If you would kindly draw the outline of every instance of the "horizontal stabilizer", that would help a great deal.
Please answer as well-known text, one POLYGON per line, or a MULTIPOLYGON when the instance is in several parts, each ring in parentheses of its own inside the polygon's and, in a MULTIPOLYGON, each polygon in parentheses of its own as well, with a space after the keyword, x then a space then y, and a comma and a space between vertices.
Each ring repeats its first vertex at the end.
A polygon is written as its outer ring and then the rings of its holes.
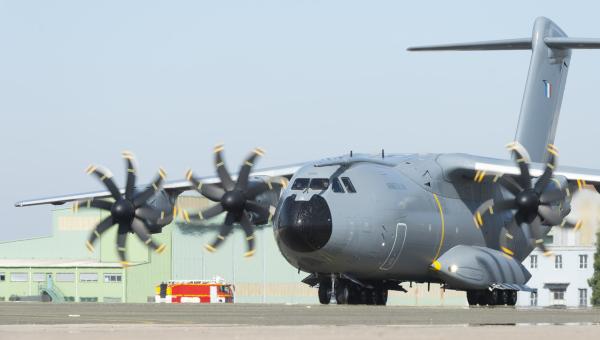
POLYGON ((410 47, 406 50, 411 51, 462 51, 495 50, 530 50, 532 47, 532 38, 522 38, 520 39, 512 39, 488 41, 465 43, 444 44, 438 45, 420 46, 410 47))
POLYGON ((600 39, 579 38, 563 37, 545 37, 544 41, 548 47, 552 48, 563 49, 600 49, 600 39))

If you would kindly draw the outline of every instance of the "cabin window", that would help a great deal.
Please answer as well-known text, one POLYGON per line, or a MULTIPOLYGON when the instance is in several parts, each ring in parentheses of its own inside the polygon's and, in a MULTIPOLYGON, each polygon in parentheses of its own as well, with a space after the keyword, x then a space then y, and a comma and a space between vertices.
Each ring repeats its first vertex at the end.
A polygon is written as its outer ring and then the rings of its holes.
POLYGON ((341 177, 341 179, 348 193, 356 193, 356 190, 354 186, 349 177, 341 177))
POLYGON ((337 177, 334 177, 332 181, 332 188, 333 192, 338 193, 345 193, 344 189, 343 189, 342 185, 337 177))
POLYGON ((310 181, 308 178, 297 178, 294 182, 292 186, 292 190, 302 190, 307 189, 310 181))
POLYGON ((313 178, 310 182, 310 189, 315 190, 326 190, 329 186, 329 179, 325 178, 313 178))
POLYGON ((121 282, 122 280, 122 275, 120 274, 111 273, 107 274, 104 274, 104 282, 107 283, 121 282))

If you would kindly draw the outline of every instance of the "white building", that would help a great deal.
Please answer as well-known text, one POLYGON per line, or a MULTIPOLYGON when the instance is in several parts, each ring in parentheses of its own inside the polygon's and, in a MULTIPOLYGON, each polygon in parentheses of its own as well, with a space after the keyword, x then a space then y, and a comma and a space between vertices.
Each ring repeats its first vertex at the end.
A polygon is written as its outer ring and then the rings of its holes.
POLYGON ((591 290, 587 280, 592 277, 594 256, 596 250, 595 241, 595 231, 591 228, 582 228, 578 231, 565 228, 554 228, 547 236, 545 242, 554 255, 545 256, 537 249, 530 254, 522 263, 531 272, 532 276, 527 285, 538 290, 537 293, 519 292, 517 305, 522 306, 538 306, 542 307, 550 306, 585 307, 590 306, 591 290))

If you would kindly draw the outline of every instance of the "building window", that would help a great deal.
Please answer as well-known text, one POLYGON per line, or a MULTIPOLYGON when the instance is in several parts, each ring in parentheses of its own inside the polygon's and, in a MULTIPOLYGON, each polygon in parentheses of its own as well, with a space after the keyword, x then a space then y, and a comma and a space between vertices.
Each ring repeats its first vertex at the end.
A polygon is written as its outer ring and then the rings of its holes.
POLYGON ((530 295, 530 306, 537 306, 538 302, 537 301, 537 292, 531 292, 530 295))
POLYGON ((585 289, 579 289, 579 306, 582 307, 587 307, 588 303, 587 294, 587 289, 583 288, 585 289))
POLYGON ((75 302, 75 300, 74 296, 65 296, 64 298, 65 302, 75 302))
POLYGON ((558 269, 562 269, 563 265, 562 264, 562 255, 556 255, 555 258, 555 268, 558 269))
POLYGON ((530 268, 537 268, 538 266, 538 259, 537 255, 531 255, 530 258, 530 268))
POLYGON ((554 242, 554 236, 549 234, 547 234, 543 239, 543 243, 547 245, 552 245, 554 242))
POLYGON ((79 277, 81 282, 97 282, 98 280, 98 274, 96 273, 80 273, 79 277))
POLYGON ((584 254, 583 255, 579 255, 579 268, 582 269, 586 269, 588 266, 588 255, 584 254))
POLYGON ((59 282, 74 282, 75 280, 75 274, 73 273, 57 273, 56 276, 56 281, 59 282))
POLYGON ((564 300, 565 289, 552 289, 550 290, 551 298, 551 304, 554 305, 565 305, 566 303, 565 298, 564 300))
POLYGON ((104 303, 121 303, 121 298, 119 297, 104 297, 103 300, 104 303))
POLYGON ((80 302, 98 302, 98 297, 80 297, 80 302))
POLYGON ((5 273, 4 272, 0 272, 0 282, 3 281, 7 280, 6 279, 5 273))
POLYGON ((107 274, 104 274, 104 282, 107 283, 121 282, 122 280, 122 275, 120 274, 111 273, 107 274))
POLYGON ((15 273, 11 273, 11 281, 14 282, 26 282, 29 280, 29 276, 27 272, 13 272, 15 273))
POLYGON ((33 273, 32 276, 32 281, 35 282, 45 282, 46 280, 46 274, 44 273, 33 273))

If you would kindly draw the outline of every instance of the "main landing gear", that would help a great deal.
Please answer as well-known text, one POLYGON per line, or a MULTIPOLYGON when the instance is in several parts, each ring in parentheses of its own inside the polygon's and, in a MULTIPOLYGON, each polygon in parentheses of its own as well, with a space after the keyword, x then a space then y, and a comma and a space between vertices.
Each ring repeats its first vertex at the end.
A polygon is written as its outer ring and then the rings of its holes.
POLYGON ((495 306, 500 305, 515 306, 517 301, 517 290, 505 290, 493 289, 491 290, 473 290, 467 291, 467 299, 470 306, 480 305, 481 306, 495 306))
POLYGON ((328 304, 333 300, 338 304, 350 304, 354 305, 358 304, 375 305, 387 305, 388 289, 383 286, 383 283, 374 284, 369 287, 365 287, 346 279, 333 278, 320 281, 318 291, 319 300, 321 304, 328 304))

